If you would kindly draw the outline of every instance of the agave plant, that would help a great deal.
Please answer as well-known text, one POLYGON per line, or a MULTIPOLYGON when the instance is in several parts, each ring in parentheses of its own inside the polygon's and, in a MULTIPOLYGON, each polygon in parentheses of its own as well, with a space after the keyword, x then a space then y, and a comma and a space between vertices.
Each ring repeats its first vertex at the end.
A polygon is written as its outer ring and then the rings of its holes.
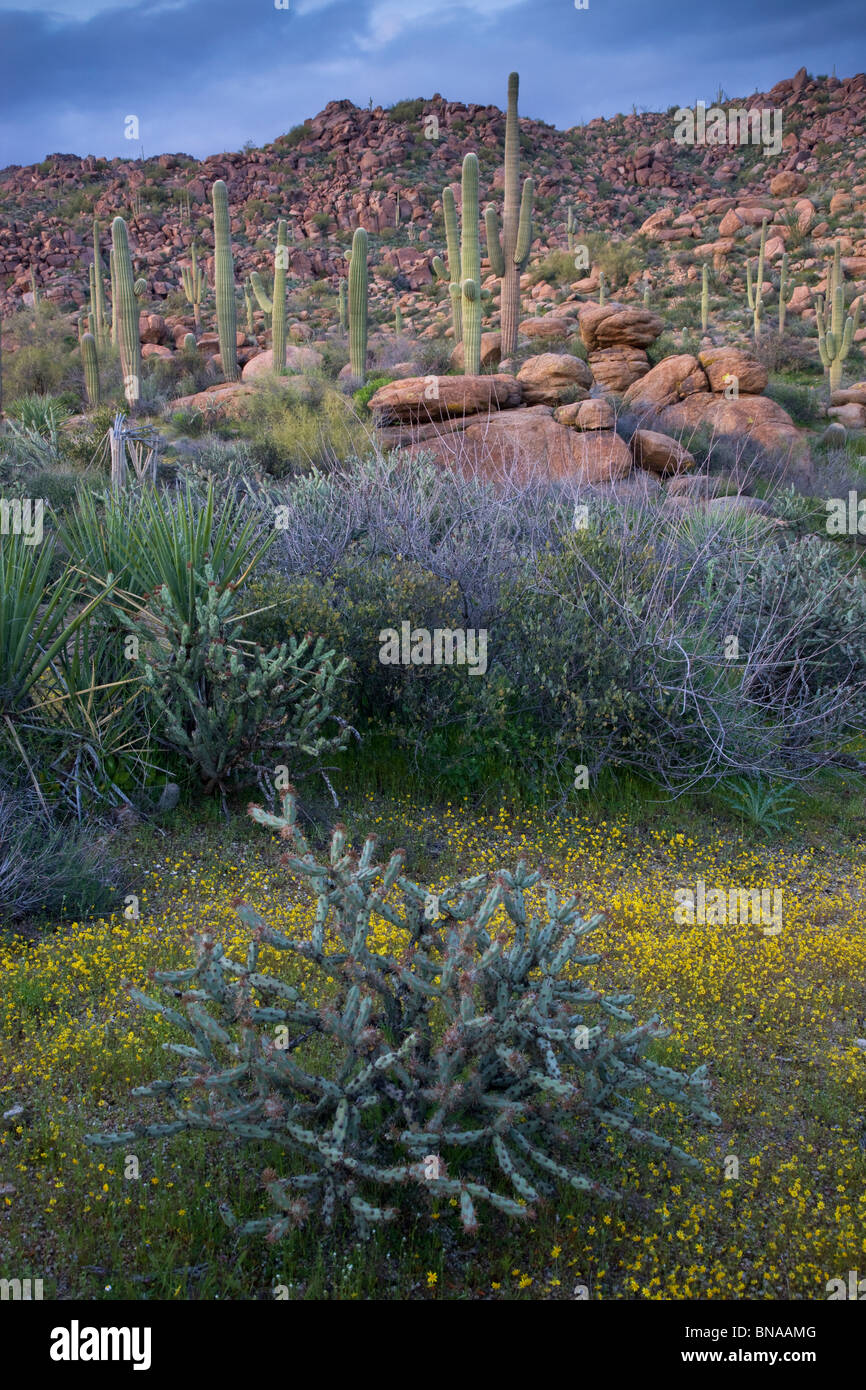
POLYGON ((783 820, 795 812, 796 806, 790 795, 794 787, 793 782, 777 787, 759 777, 751 781, 745 778, 730 779, 723 784, 722 790, 726 794, 728 807, 766 834, 771 831, 780 833, 784 828, 783 820))

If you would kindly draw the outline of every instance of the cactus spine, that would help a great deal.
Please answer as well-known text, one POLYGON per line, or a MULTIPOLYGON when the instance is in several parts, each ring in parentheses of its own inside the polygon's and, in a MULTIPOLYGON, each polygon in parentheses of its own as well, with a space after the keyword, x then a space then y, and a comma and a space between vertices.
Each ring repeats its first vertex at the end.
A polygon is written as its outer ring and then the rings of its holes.
POLYGON ((841 262, 841 243, 836 241, 833 264, 828 274, 827 287, 827 301, 830 311, 829 328, 825 319, 825 302, 819 298, 816 310, 819 350, 822 363, 829 376, 830 392, 836 391, 841 387, 843 363, 848 356, 859 324, 861 304, 860 300, 853 315, 845 315, 844 283, 841 262))
POLYGON ((239 377, 237 358, 237 309, 235 297, 234 270, 230 236, 230 225, 227 190, 224 180, 216 180, 212 188, 212 196, 214 223, 214 279, 218 334, 223 375, 227 381, 236 381, 239 377))
POLYGON ((103 268, 100 254, 99 237, 99 222, 94 218, 93 223, 93 260, 91 268, 91 309, 93 316, 93 325, 98 347, 102 348, 105 342, 106 332, 106 312, 105 291, 103 277, 103 268))
POLYGON ((509 75, 505 146, 505 183, 502 233, 500 238, 495 211, 491 207, 485 214, 487 245, 492 271, 501 279, 501 354, 507 358, 516 350, 520 308, 520 276, 528 260, 532 239, 532 215, 533 181, 531 177, 526 179, 521 195, 519 177, 518 74, 514 72, 509 75))
POLYGON ((705 262, 702 269, 701 308, 701 325, 702 333, 707 333, 709 314, 709 272, 707 264, 705 262))
POLYGON ((746 263, 747 291, 747 300, 749 309, 753 311, 754 336, 757 341, 760 335, 760 327, 763 310, 763 295, 764 269, 767 229, 767 220, 763 219, 755 283, 752 282, 751 263, 748 257, 746 263))
POLYGON ((363 383, 366 375, 368 320, 368 238, 366 230, 360 227, 354 231, 349 270, 349 344, 352 375, 363 383))
POLYGON ((113 220, 112 231, 115 298, 115 326, 116 340, 119 347, 126 399, 132 409, 140 399, 141 354, 139 334, 139 313, 134 291, 134 282, 126 222, 119 216, 113 220))
POLYGON ((340 329, 343 336, 346 334, 348 325, 347 282, 345 278, 341 277, 339 281, 338 294, 338 305, 340 329))
POLYGON ((96 340, 92 332, 85 332, 80 338, 80 345, 86 389, 89 405, 93 408, 99 404, 100 390, 99 369, 96 340))
POLYGON ((196 330, 201 331, 201 316, 200 312, 205 282, 204 276, 198 263, 196 248, 194 244, 191 253, 191 266, 181 266, 181 273, 182 286, 187 300, 193 309, 196 330))
POLYGON ((478 162, 476 153, 466 153, 462 168, 461 261, 462 320, 464 353, 464 374, 472 375, 480 373, 481 335, 481 303, 478 180, 478 162))
POLYGON ((786 313, 787 307, 793 295, 793 288, 790 284, 788 274, 788 257, 786 251, 782 258, 780 274, 779 299, 779 335, 784 334, 786 323, 786 313))
POLYGON ((462 316, 460 274, 460 255, 456 208, 452 189, 448 187, 443 192, 442 202, 446 233, 447 256, 448 266, 447 270, 438 256, 433 259, 433 269, 438 278, 449 283, 449 291, 452 307, 452 321, 455 344, 462 341, 462 316))

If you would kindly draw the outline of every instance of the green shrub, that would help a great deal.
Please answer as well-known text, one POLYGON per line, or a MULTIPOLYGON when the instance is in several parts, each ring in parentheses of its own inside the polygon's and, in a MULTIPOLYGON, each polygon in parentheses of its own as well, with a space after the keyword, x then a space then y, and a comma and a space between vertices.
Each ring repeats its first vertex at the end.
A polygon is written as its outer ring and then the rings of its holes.
POLYGON ((394 378, 388 375, 379 375, 368 380, 365 385, 354 392, 352 396, 353 401, 358 409, 367 412, 368 403, 374 394, 383 386, 390 383, 394 378))
MULTIPOLYGON (((314 1216, 326 1229, 350 1214, 360 1235, 404 1210, 411 1220, 453 1200, 465 1231, 477 1230, 476 1205, 485 1204, 516 1220, 533 1221, 542 1203, 568 1190, 619 1203, 626 1194, 612 1186, 620 1135, 700 1173, 702 1165, 664 1134, 650 1131, 650 1095, 659 1111, 671 1104, 714 1126, 705 1066, 687 1075, 656 1064, 647 1054, 653 1040, 666 1036, 656 1016, 639 1025, 627 1008, 633 997, 590 989, 583 968, 599 960, 582 943, 601 918, 581 919, 574 896, 566 901, 521 860, 514 871, 484 872, 430 894, 403 874, 405 852, 396 850, 384 868, 375 863, 376 838, 368 837, 359 856, 350 851, 342 825, 333 831, 328 862, 318 862, 298 827, 295 795, 285 795, 282 817, 251 807, 253 818, 288 841, 286 868, 306 881, 318 901, 309 935, 289 937, 244 902, 236 910, 250 937, 245 960, 236 960, 209 932, 196 936, 191 968, 154 974, 165 997, 156 1001, 133 989, 132 998, 179 1030, 187 1045, 164 1044, 187 1059, 185 1071, 137 1090, 138 1096, 168 1096, 172 1120, 121 1132, 86 1136, 96 1148, 203 1128, 231 1143, 276 1141, 280 1172, 268 1167, 260 1176, 272 1211, 240 1224, 239 1235, 264 1234, 273 1242, 314 1216), (321 992, 302 994, 278 963, 283 952, 319 977, 321 992)), ((224 1200, 219 1207, 228 1226, 238 1227, 236 1212, 224 1200)))

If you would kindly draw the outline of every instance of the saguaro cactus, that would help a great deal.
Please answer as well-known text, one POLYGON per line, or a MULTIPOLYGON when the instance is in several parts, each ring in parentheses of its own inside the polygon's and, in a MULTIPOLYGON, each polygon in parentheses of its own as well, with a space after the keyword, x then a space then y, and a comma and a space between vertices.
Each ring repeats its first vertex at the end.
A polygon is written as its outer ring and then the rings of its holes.
POLYGON ((462 168, 461 261, 462 318, 464 354, 464 374, 471 375, 480 373, 481 329, 481 298, 478 188, 478 162, 476 153, 466 153, 462 168))
POLYGON ((705 262, 702 269, 701 308, 701 325, 702 333, 707 333, 709 314, 709 269, 705 262))
POLYGON ((399 304, 395 308, 395 331, 398 336, 403 332, 403 321, 401 308, 399 304))
POLYGON ((570 204, 568 208, 567 225, 568 250, 573 253, 575 242, 575 227, 573 209, 570 204))
POLYGON ((141 354, 139 334, 139 308, 134 292, 134 279, 128 240, 127 225, 123 218, 118 216, 113 220, 112 233, 115 301, 115 327, 116 341, 119 348, 126 399, 132 410, 140 399, 141 354))
POLYGON ((785 331, 787 307, 793 295, 793 288, 790 284, 788 274, 788 257, 786 251, 782 257, 780 274, 779 297, 779 334, 782 335, 785 331))
POLYGON ((181 279, 184 292, 187 300, 193 309, 196 330, 201 331, 201 306, 205 285, 205 278, 198 262, 196 248, 194 244, 191 251, 191 266, 181 266, 181 279))
POLYGON ((279 219, 277 230, 277 243, 274 265, 272 325, 273 368, 277 373, 284 374, 286 367, 286 345, 287 333, 286 310, 286 275, 288 263, 287 230, 287 223, 285 219, 279 219))
POLYGON ((109 254, 109 260, 112 310, 111 327, 111 342, 112 346, 116 346, 117 342, 117 297, 114 248, 113 241, 109 254))
POLYGON ((360 227, 354 231, 349 270, 349 344, 352 375, 363 382, 366 375, 366 366, 368 323, 368 238, 366 230, 360 227))
POLYGON ((764 270, 767 228, 767 220, 763 219, 762 226, 759 253, 755 283, 752 282, 751 261, 747 258, 746 264, 747 294, 748 307, 753 313, 754 335, 756 341, 760 335, 760 327, 763 310, 763 294, 764 270))
POLYGON ((825 369, 829 374, 829 385, 831 393, 841 387, 843 364, 849 354, 855 333, 859 326, 861 303, 859 299, 853 315, 845 315, 844 283, 841 262, 841 244, 836 241, 833 264, 828 274, 827 293, 827 303, 830 309, 830 323, 828 328, 825 318, 825 302, 820 298, 816 307, 816 318, 820 358, 825 369))
POLYGON ((347 282, 345 278, 341 277, 339 281, 338 294, 338 302, 339 320, 341 333, 345 336, 347 331, 348 323, 347 282))
POLYGON ((528 260, 532 239, 532 215, 533 181, 531 177, 525 181, 521 195, 519 183, 518 73, 512 72, 508 80, 508 100, 506 122, 504 207, 501 239, 495 210, 490 206, 485 213, 486 236, 491 268, 501 281, 501 352, 503 357, 509 356, 516 350, 520 308, 520 276, 528 260))
POLYGON ((231 247, 229 209, 226 183, 222 180, 216 180, 212 188, 212 197, 214 221, 214 278, 218 335, 223 373, 226 381, 236 381, 239 377, 237 358, 237 309, 235 297, 234 268, 231 247))
POLYGON ((86 332, 81 336, 80 345, 87 394, 89 405, 93 408, 99 404, 100 394, 100 384, 98 358, 96 340, 92 333, 86 332))
POLYGON ((98 221, 94 217, 93 224, 93 260, 91 268, 91 309, 93 316, 94 331, 99 348, 104 346, 106 331, 106 310, 105 291, 103 277, 103 267, 99 247, 100 234, 98 221))
POLYGON ((442 202, 446 233, 447 256, 448 266, 447 270, 439 256, 433 259, 433 269, 438 278, 449 283, 449 291, 452 307, 452 320, 455 344, 462 341, 462 324, 459 245, 456 206, 452 189, 448 186, 443 192, 442 202))
POLYGON ((602 306, 606 303, 606 280, 603 270, 599 276, 599 305, 602 306))

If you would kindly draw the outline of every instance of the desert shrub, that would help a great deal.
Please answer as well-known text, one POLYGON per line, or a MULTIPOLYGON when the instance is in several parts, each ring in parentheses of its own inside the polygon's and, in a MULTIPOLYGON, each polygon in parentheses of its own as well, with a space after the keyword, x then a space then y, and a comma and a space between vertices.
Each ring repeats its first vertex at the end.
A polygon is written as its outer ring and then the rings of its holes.
POLYGON ((807 428, 816 426, 819 421, 820 392, 814 387, 776 381, 770 381, 764 394, 778 403, 789 414, 796 425, 807 428))
POLYGON ((566 286, 586 272, 578 272, 575 267, 575 255, 569 251, 559 249, 551 252, 530 271, 532 285, 542 282, 555 286, 566 286))
POLYGON ((370 434, 341 393, 328 387, 324 382, 304 379, 297 392, 278 391, 270 402, 256 398, 257 412, 251 414, 245 429, 251 437, 258 466, 277 478, 346 460, 370 447, 370 434))
POLYGON ((54 919, 84 911, 105 909, 114 901, 115 894, 106 881, 108 866, 105 850, 95 839, 91 828, 84 830, 51 818, 31 791, 0 788, 0 922, 9 923, 34 914, 50 914, 54 919))
POLYGON ((58 428, 71 413, 69 406, 61 397, 34 393, 29 393, 19 397, 10 404, 7 413, 10 419, 15 420, 23 429, 32 430, 46 438, 56 440, 58 428))
POLYGON ((426 104, 426 99, 417 98, 415 99, 405 99, 397 102, 387 109, 387 114, 390 120, 412 123, 420 118, 426 104))
MULTIPOLYGON (((161 1000, 132 991, 133 1000, 166 1019, 190 1045, 165 1044, 186 1058, 186 1071, 137 1090, 138 1095, 170 1097, 171 1121, 86 1138, 98 1149, 203 1128, 229 1142, 275 1140, 280 1172, 267 1167, 261 1179, 272 1209, 241 1224, 239 1234, 266 1233, 272 1242, 314 1216, 327 1229, 351 1215, 361 1236, 404 1210, 415 1218, 451 1198, 466 1232, 477 1230, 476 1205, 486 1204, 516 1220, 534 1220, 540 1204, 569 1189, 618 1203, 628 1196, 613 1185, 619 1135, 699 1172, 702 1166, 668 1137, 650 1130, 650 1103, 658 1112, 672 1102, 706 1124, 717 1125, 704 1066, 687 1075, 660 1066, 647 1055, 652 1041, 665 1035, 656 1016, 639 1025, 628 1009, 633 996, 589 990, 583 968, 599 958, 584 953, 583 939, 601 919, 581 919, 573 896, 566 902, 521 860, 513 871, 483 872, 430 894, 403 874, 404 851, 394 852, 384 869, 375 863, 376 838, 369 836, 359 855, 350 851, 342 825, 332 832, 329 862, 318 862, 297 825, 297 801, 288 794, 280 817, 252 807, 252 817, 288 842, 286 867, 308 884, 319 905, 309 934, 288 937, 245 902, 236 908, 250 941, 244 962, 206 931, 196 937, 191 968, 155 974, 161 1000), (302 996, 278 964, 284 951, 321 977, 321 994, 302 996)), ((219 1207, 229 1227, 239 1226, 231 1204, 219 1207)))
POLYGON ((372 396, 383 386, 394 379, 386 375, 379 375, 371 378, 360 388, 353 393, 352 399, 357 409, 365 411, 372 396))

